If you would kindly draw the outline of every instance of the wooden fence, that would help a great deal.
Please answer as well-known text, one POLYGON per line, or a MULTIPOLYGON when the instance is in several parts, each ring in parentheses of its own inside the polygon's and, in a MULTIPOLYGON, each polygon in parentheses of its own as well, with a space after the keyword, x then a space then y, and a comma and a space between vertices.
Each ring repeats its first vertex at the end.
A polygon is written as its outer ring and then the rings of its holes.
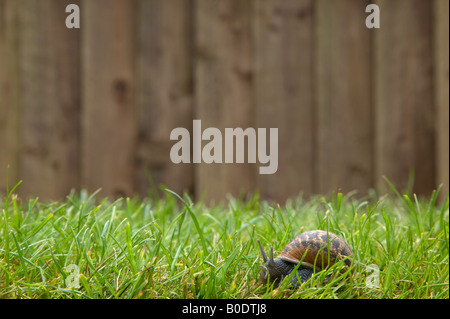
POLYGON ((235 195, 258 190, 263 198, 282 201, 291 196, 356 190, 363 196, 370 188, 383 186, 382 176, 386 176, 401 189, 407 186, 410 174, 414 172, 414 192, 427 195, 442 182, 448 192, 449 173, 449 2, 445 0, 375 0, 380 9, 380 29, 369 29, 365 26, 367 1, 359 0, 68 0, 0 0, 0 189, 5 191, 7 166, 10 184, 22 179, 21 196, 39 196, 43 199, 61 199, 73 189, 87 188, 90 192, 102 187, 102 196, 145 195, 152 186, 162 183, 177 192, 188 191, 197 198, 222 199, 229 193, 235 195), (172 129, 178 127, 192 128, 192 119, 202 119, 202 127, 278 128, 278 171, 272 175, 258 175, 258 164, 173 164, 168 156, 174 143, 169 137, 172 129), (81 29, 65 28, 66 6, 72 3, 79 5, 81 12, 81 29))

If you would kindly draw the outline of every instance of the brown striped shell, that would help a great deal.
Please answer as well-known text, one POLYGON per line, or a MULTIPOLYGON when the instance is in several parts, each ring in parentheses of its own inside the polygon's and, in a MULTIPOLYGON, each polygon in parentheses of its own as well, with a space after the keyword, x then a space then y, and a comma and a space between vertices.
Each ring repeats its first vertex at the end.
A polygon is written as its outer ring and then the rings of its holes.
MULTIPOLYGON (((302 260, 302 265, 311 268, 315 266, 321 269, 325 269, 329 266, 333 265, 336 261, 347 257, 351 257, 353 253, 350 247, 343 238, 333 233, 320 230, 313 230, 301 234, 296 237, 290 242, 287 245, 280 254, 279 259, 297 264, 302 260)), ((344 263, 349 266, 351 262, 349 258, 343 261, 344 263)))

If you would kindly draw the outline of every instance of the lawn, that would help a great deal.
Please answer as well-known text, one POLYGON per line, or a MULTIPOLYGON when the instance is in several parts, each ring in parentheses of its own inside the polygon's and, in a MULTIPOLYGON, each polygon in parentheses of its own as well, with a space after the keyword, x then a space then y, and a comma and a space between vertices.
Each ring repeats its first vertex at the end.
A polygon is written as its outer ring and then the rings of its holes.
POLYGON ((181 196, 166 189, 164 198, 158 199, 127 198, 111 201, 83 191, 71 194, 62 202, 44 203, 38 199, 24 200, 15 195, 15 188, 0 197, 0 298, 238 298, 449 298, 449 223, 448 196, 438 201, 438 190, 427 198, 400 194, 393 188, 390 194, 378 195, 371 193, 364 199, 357 199, 351 195, 338 193, 328 198, 318 196, 306 199, 300 196, 281 205, 260 200, 257 194, 246 201, 230 198, 226 204, 209 207, 200 202, 192 203, 188 196, 181 196), (257 242, 259 238, 267 252, 272 244, 276 256, 289 241, 299 233, 314 229, 321 229, 331 231, 343 237, 354 250, 354 261, 351 267, 342 272, 337 271, 338 265, 316 275, 298 289, 291 289, 286 278, 277 289, 259 283, 258 276, 262 262, 257 242), (331 273, 335 274, 326 285, 322 281, 331 273))

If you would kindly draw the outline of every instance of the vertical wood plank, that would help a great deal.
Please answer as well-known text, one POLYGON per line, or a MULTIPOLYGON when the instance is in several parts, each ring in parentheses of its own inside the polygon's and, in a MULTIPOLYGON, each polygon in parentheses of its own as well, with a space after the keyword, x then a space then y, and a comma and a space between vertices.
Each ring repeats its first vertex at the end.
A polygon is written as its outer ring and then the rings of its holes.
POLYGON ((321 0, 316 2, 317 8, 316 40, 317 50, 316 73, 317 129, 317 163, 316 172, 318 193, 324 194, 334 191, 340 191, 345 193, 356 190, 360 195, 364 195, 372 185, 373 153, 373 139, 371 89, 371 36, 374 31, 367 29, 365 25, 366 14, 365 8, 369 1, 359 1, 347 0, 339 1, 321 0))
POLYGON ((135 190, 134 184, 135 174, 134 169, 135 159, 136 124, 135 93, 135 34, 136 4, 134 0, 98 0, 82 2, 83 62, 83 162, 83 183, 90 192, 102 187, 101 196, 131 196, 135 190))
POLYGON ((376 91, 375 95, 376 133, 376 169, 377 183, 382 183, 380 176, 385 176, 396 185, 399 190, 404 190, 407 185, 410 172, 414 171, 415 183, 412 191, 423 194, 428 192, 435 187, 434 109, 433 105, 432 68, 432 2, 416 0, 381 1, 377 1, 381 12, 381 28, 376 31, 375 36, 375 81, 376 91))
POLYGON ((257 186, 263 198, 268 198, 281 202, 285 201, 288 197, 295 196, 302 192, 306 195, 310 195, 314 190, 314 177, 313 173, 314 159, 314 152, 313 131, 314 127, 313 76, 314 50, 313 26, 314 22, 314 1, 306 0, 296 1, 267 1, 254 1, 255 11, 254 36, 255 46, 254 50, 255 76, 255 109, 256 127, 278 128, 278 171, 272 175, 257 175, 258 182, 257 186))
POLYGON ((80 31, 76 29, 67 29, 65 25, 66 14, 65 7, 70 3, 80 3, 76 1, 55 1, 49 0, 37 1, 21 0, 20 5, 20 77, 21 125, 22 142, 20 176, 23 181, 21 188, 22 194, 38 196, 45 200, 63 198, 74 187, 79 187, 80 165, 80 132, 79 127, 80 105, 80 70, 79 52, 80 46, 80 31))
POLYGON ((436 144, 437 149, 436 164, 437 168, 436 181, 437 184, 443 184, 443 188, 441 193, 442 198, 449 193, 449 1, 443 0, 434 0, 434 62, 435 97, 436 113, 435 121, 437 125, 436 144))
POLYGON ((191 128, 193 115, 193 86, 192 79, 193 75, 191 46, 194 39, 192 24, 192 2, 188 0, 172 0, 168 1, 150 0, 139 0, 138 23, 137 75, 138 79, 137 88, 138 121, 139 129, 137 156, 138 156, 136 176, 138 190, 141 195, 146 195, 152 185, 146 178, 149 172, 155 187, 162 184, 179 193, 186 191, 193 192, 193 164, 173 164, 170 159, 170 149, 174 142, 169 139, 172 129, 178 127, 191 128))
POLYGON ((6 190, 7 173, 9 177, 9 188, 13 187, 19 180, 19 135, 20 131, 19 124, 19 101, 18 86, 19 88, 18 45, 19 34, 18 23, 19 9, 17 0, 0 0, 0 193, 4 193, 6 190))
MULTIPOLYGON (((195 74, 196 90, 195 88, 196 106, 195 118, 201 120, 202 130, 209 127, 215 127, 221 130, 224 141, 224 128, 244 128, 253 127, 252 66, 252 37, 251 33, 252 19, 252 1, 242 1, 238 0, 222 1, 196 0, 196 38, 195 49, 196 55, 195 74)), ((206 194, 206 201, 215 200, 223 200, 227 194, 237 196, 242 192, 247 192, 252 190, 255 184, 255 178, 256 164, 224 164, 208 164, 202 163, 195 166, 196 185, 195 190, 198 198, 206 194)))

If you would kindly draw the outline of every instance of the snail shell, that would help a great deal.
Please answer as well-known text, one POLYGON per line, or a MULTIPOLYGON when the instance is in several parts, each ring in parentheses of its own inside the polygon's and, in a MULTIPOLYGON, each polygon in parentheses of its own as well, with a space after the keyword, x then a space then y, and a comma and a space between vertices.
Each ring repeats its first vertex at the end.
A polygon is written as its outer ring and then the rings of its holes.
MULTIPOLYGON (((301 262, 301 264, 297 270, 301 282, 307 281, 315 271, 317 272, 327 268, 343 258, 345 265, 350 266, 353 253, 350 247, 343 238, 333 233, 320 230, 314 230, 303 233, 299 235, 289 242, 277 258, 273 259, 273 249, 271 246, 270 259, 266 255, 259 240, 258 241, 263 259, 264 265, 260 274, 260 279, 263 284, 266 284, 268 280, 275 283, 273 287, 277 287, 283 277, 287 276, 294 270, 296 265, 301 262)), ((293 276, 291 283, 296 287, 299 284, 297 276, 293 276)))
MULTIPOLYGON (((312 269, 315 266, 321 269, 325 269, 334 264, 338 260, 342 258, 352 256, 353 253, 350 247, 343 238, 333 233, 320 230, 313 230, 301 234, 296 237, 290 242, 286 246, 280 254, 279 258, 285 261, 297 264, 302 260, 302 265, 312 269)), ((347 266, 350 266, 350 259, 345 259, 344 262, 347 266)))

